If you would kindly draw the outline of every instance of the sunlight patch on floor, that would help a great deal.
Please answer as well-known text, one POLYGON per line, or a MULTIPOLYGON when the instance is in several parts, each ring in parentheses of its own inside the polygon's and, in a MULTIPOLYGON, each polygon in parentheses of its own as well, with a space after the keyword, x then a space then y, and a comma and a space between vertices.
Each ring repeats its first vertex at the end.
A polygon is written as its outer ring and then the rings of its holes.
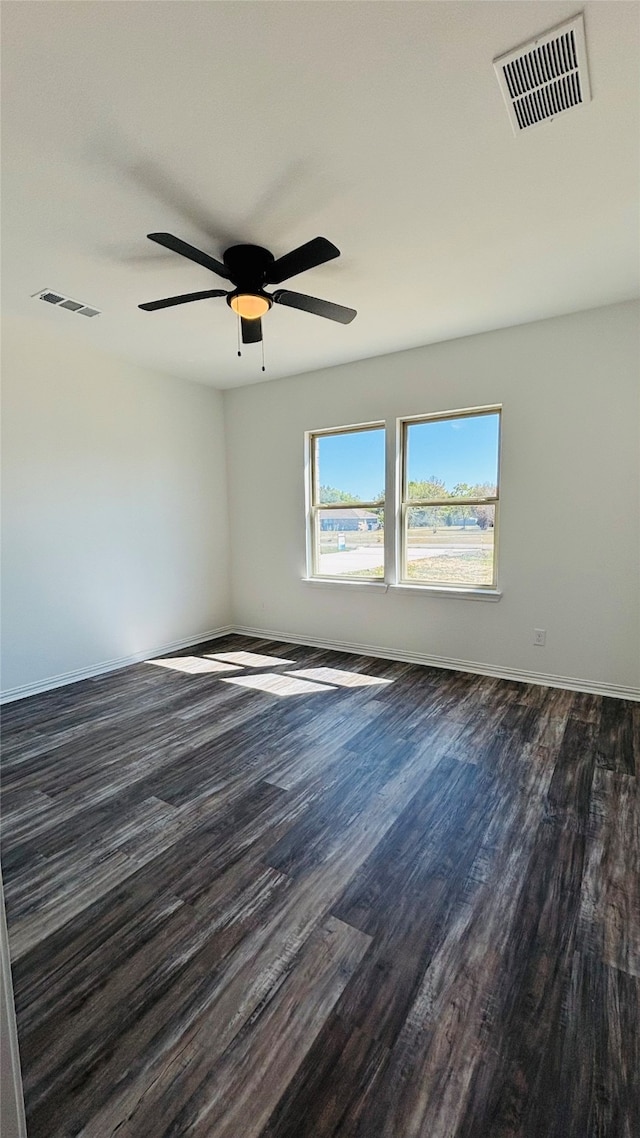
POLYGON ((217 660, 227 662, 235 665, 260 668, 278 665, 292 665, 296 661, 244 651, 230 651, 232 652, 206 653, 207 659, 217 660))
POLYGON ((188 674, 206 674, 239 671, 239 666, 194 656, 183 657, 148 660, 146 663, 188 674))
POLYGON ((362 673, 346 671, 327 667, 317 667, 297 670, 293 673, 285 673, 289 675, 295 675, 305 679, 318 681, 343 687, 362 687, 378 685, 387 685, 393 683, 393 680, 376 677, 362 673))
POLYGON ((250 676, 245 675, 232 678, 223 678, 221 682, 261 691, 280 697, 284 697, 296 695, 307 695, 316 692, 325 692, 336 691, 336 688, 325 683, 321 684, 294 678, 290 676, 267 673, 268 674, 250 676))

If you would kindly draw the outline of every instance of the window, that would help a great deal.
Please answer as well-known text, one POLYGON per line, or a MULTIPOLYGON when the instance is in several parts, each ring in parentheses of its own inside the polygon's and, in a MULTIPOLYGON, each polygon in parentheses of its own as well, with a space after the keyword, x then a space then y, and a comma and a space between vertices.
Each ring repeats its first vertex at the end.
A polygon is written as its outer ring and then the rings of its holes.
POLYGON ((495 408, 477 412, 466 412, 401 421, 402 473, 402 494, 400 524, 400 581, 407 584, 481 589, 496 587, 496 540, 498 520, 500 409, 495 408))
POLYGON ((384 578, 385 425, 377 424, 360 427, 315 433, 308 436, 309 450, 309 549, 310 575, 325 578, 379 580, 384 578))
POLYGON ((376 582, 395 587, 454 590, 469 596, 497 599, 497 542, 499 499, 500 406, 478 408, 307 433, 307 530, 308 577, 327 580, 376 582))

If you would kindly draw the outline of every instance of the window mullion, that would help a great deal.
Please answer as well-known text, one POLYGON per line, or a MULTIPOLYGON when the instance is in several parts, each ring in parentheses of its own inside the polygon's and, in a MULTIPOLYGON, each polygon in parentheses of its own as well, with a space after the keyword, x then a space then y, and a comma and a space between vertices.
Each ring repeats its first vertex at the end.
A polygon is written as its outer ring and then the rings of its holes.
POLYGON ((385 508, 385 501, 379 501, 369 502, 355 501, 353 502, 345 502, 329 503, 317 502, 313 504, 315 509, 332 510, 368 509, 372 510, 385 508))
POLYGON ((440 508, 445 507, 462 507, 488 505, 496 505, 499 500, 498 496, 493 498, 473 499, 454 498, 444 499, 405 499, 404 504, 411 507, 423 508, 436 507, 440 508))
POLYGON ((398 441, 398 425, 396 420, 388 420, 385 425, 385 482, 384 521, 384 579, 387 585, 395 585, 399 582, 398 563, 398 553, 399 549, 397 537, 398 516, 398 495, 397 491, 398 477, 398 460, 399 456, 398 441))

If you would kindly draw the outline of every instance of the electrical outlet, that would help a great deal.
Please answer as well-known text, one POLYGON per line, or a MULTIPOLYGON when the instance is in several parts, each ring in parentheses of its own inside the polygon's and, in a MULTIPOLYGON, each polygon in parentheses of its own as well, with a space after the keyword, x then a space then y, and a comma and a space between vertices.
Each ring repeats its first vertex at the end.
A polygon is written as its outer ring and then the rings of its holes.
POLYGON ((542 629, 534 629, 534 637, 533 642, 534 646, 545 646, 546 642, 546 630, 542 629))

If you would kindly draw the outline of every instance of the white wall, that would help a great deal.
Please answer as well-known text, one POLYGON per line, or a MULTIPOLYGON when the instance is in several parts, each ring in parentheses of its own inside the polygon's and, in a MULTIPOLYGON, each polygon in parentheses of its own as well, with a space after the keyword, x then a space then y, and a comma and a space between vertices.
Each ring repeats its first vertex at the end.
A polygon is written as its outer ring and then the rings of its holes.
POLYGON ((87 670, 154 650, 228 624, 229 616, 226 481, 221 393, 214 389, 146 371, 99 353, 68 333, 57 335, 38 323, 7 317, 3 322, 2 365, 3 394, 2 567, 3 635, 3 691, 51 681, 70 672, 87 670))
POLYGON ((631 302, 466 338, 225 393, 232 555, 232 608, 236 625, 315 639, 380 647, 392 652, 422 654, 491 667, 503 671, 541 674, 623 689, 640 687, 640 441, 638 304, 631 302), (497 603, 339 587, 305 585, 303 434, 308 430, 496 403, 503 404, 502 488, 499 581, 504 597, 497 603), (534 627, 547 629, 546 648, 532 646, 534 627))
POLYGON ((476 336, 224 393, 225 430, 219 391, 132 367, 30 321, 6 318, 3 331, 3 689, 15 691, 186 641, 229 623, 304 638, 378 647, 391 653, 423 655, 511 672, 543 674, 621 689, 640 687, 639 305, 630 303, 476 336), (492 403, 504 406, 499 604, 305 584, 302 464, 304 430, 492 403), (229 604, 225 442, 229 483, 233 596, 229 604), (533 648, 532 628, 547 628, 547 647, 533 648))

